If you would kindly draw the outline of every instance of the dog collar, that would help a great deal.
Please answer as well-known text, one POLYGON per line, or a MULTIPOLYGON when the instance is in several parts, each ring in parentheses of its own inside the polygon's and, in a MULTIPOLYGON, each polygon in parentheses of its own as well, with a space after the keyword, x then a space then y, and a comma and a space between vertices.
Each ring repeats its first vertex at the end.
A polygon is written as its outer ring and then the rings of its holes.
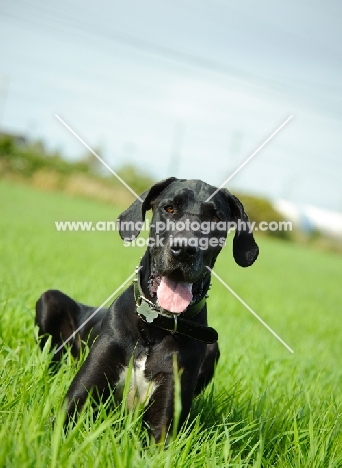
POLYGON ((202 298, 199 302, 190 306, 186 310, 186 318, 177 315, 166 310, 155 304, 144 296, 140 282, 139 268, 136 269, 136 277, 133 281, 135 302, 137 307, 136 311, 138 315, 143 321, 165 330, 173 334, 180 334, 207 343, 207 344, 216 342, 218 339, 218 335, 216 330, 210 327, 192 322, 190 319, 196 316, 203 308, 206 303, 206 296, 202 298))

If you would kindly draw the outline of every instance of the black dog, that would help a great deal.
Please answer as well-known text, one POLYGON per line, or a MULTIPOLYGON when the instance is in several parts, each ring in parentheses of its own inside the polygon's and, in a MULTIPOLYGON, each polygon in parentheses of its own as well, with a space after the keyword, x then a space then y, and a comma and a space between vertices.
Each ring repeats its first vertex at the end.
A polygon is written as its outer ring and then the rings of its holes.
MULTIPOLYGON (((248 219, 240 201, 225 189, 218 189, 198 180, 181 180, 172 177, 156 184, 141 195, 143 202, 137 200, 118 218, 120 234, 125 241, 132 240, 138 235, 147 210, 152 208, 153 214, 148 247, 141 261, 136 280, 115 300, 108 310, 102 309, 74 336, 70 343, 72 355, 78 357, 83 340, 93 344, 88 356, 74 380, 67 394, 67 416, 71 417, 82 409, 90 390, 94 391, 92 396, 106 399, 114 389, 116 398, 121 396, 130 362, 133 362, 127 405, 140 401, 146 405, 145 419, 156 441, 162 441, 171 429, 174 412, 174 382, 173 361, 175 356, 180 374, 182 409, 179 424, 184 421, 190 409, 193 397, 201 391, 212 378, 219 355, 216 331, 207 326, 206 295, 210 286, 210 272, 227 236, 227 223, 231 221, 238 223, 233 242, 233 254, 236 262, 241 266, 250 266, 257 258, 258 248, 246 225, 248 219)), ((96 309, 79 303, 59 291, 49 290, 42 295, 36 304, 36 319, 43 347, 47 334, 52 335, 52 346, 60 347, 96 309)), ((59 360, 65 348, 61 347, 54 359, 59 360)))

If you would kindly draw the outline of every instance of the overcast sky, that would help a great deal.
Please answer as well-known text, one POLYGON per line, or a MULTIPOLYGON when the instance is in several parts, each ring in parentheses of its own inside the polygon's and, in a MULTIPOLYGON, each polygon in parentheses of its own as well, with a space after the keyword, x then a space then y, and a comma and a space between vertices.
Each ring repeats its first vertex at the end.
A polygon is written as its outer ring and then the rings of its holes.
POLYGON ((265 195, 271 198, 285 197, 298 204, 307 203, 334 210, 342 210, 342 2, 309 0, 268 1, 180 0, 85 1, 71 0, 47 1, 1 0, 0 7, 0 121, 3 130, 23 133, 44 140, 49 149, 60 149, 70 158, 78 158, 86 151, 53 115, 58 114, 92 147, 101 149, 101 153, 114 170, 130 161, 157 179, 172 175, 188 178, 199 178, 218 186, 247 158, 292 114, 292 120, 227 184, 230 189, 265 195))

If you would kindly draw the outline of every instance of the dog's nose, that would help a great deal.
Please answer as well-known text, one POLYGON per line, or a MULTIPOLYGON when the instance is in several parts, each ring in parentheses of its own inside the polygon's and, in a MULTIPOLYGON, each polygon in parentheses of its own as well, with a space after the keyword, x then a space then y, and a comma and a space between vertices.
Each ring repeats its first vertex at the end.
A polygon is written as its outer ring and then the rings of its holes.
POLYGON ((195 256, 198 250, 198 247, 191 245, 190 246, 186 240, 187 239, 174 239, 174 240, 171 246, 171 251, 174 257, 179 259, 192 257, 195 256))

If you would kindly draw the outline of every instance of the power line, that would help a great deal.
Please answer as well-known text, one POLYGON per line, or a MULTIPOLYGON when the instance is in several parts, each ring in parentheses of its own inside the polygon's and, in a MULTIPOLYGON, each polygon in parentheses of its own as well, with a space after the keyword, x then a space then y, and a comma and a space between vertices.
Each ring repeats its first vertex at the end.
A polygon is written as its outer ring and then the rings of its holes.
MULTIPOLYGON (((313 89, 310 94, 308 83, 303 83, 301 87, 294 83, 289 84, 276 79, 272 79, 263 75, 240 69, 224 63, 179 50, 163 45, 154 43, 143 38, 116 30, 107 31, 103 29, 103 24, 100 29, 95 24, 84 19, 80 23, 80 17, 73 16, 65 13, 65 10, 58 12, 45 4, 37 6, 34 2, 24 1, 20 2, 31 7, 29 13, 33 14, 32 7, 35 8, 34 16, 28 16, 24 19, 12 14, 5 13, 4 15, 46 28, 51 29, 51 24, 46 23, 47 20, 55 23, 53 26, 55 30, 61 31, 61 28, 66 26, 70 28, 69 33, 92 37, 96 36, 110 42, 114 42, 121 45, 176 63, 205 70, 211 72, 218 73, 225 76, 242 81, 247 85, 256 85, 265 89, 284 95, 291 95, 297 98, 300 96, 301 100, 305 99, 311 104, 318 106, 326 111, 340 114, 341 109, 336 99, 336 93, 334 100, 330 99, 329 106, 327 106, 327 96, 324 98, 317 96, 317 89, 313 89), (42 21, 37 20, 37 12, 42 20, 42 21), (45 9, 45 13, 41 11, 45 9)), ((322 93, 322 87, 318 88, 322 93)))

